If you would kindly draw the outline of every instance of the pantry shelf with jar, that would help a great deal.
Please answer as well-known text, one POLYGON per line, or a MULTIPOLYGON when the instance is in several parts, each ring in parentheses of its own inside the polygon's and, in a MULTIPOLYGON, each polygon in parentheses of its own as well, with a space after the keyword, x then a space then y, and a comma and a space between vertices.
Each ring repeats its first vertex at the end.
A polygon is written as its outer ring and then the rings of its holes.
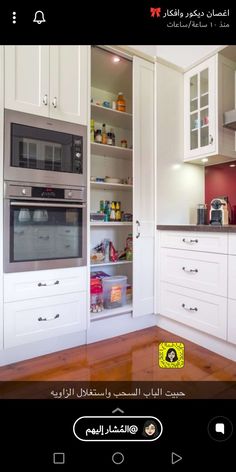
POLYGON ((91 327, 88 333, 89 342, 110 336, 118 335, 121 330, 134 330, 149 323, 154 323, 154 284, 155 204, 155 142, 154 138, 155 124, 155 114, 154 110, 155 96, 154 63, 124 52, 119 54, 114 46, 92 46, 91 51, 90 136, 89 209, 88 215, 90 222, 88 226, 89 241, 88 254, 90 261, 90 298, 89 302, 91 327))
POLYGON ((90 319, 94 321, 106 317, 118 316, 124 313, 132 313, 133 254, 133 154, 132 129, 133 124, 132 107, 132 62, 122 58, 121 64, 110 63, 111 55, 102 49, 94 47, 91 52, 91 95, 90 152, 91 156, 90 169, 90 309, 90 319))

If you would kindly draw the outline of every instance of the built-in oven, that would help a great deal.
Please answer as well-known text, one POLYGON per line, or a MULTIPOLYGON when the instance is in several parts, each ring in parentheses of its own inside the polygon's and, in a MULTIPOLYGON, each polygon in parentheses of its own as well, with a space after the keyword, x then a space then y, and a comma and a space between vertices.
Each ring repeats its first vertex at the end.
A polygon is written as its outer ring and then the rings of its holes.
POLYGON ((53 185, 55 184, 66 185, 86 186, 86 171, 87 151, 86 147, 87 135, 87 130, 86 126, 64 122, 59 120, 42 117, 9 110, 5 110, 5 117, 4 121, 5 129, 4 164, 4 179, 10 181, 43 183, 53 185))
POLYGON ((52 187, 40 185, 5 182, 4 187, 4 272, 13 272, 71 267, 85 265, 87 261, 86 252, 86 196, 84 187, 52 187))

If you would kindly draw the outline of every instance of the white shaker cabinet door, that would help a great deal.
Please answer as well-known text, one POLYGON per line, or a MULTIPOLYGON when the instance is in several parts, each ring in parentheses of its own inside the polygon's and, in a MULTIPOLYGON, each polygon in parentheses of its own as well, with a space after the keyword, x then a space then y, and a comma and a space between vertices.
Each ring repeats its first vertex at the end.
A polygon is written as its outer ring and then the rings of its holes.
POLYGON ((134 249, 133 272, 133 316, 139 316, 154 313, 154 203, 155 199, 154 186, 154 92, 154 65, 146 60, 134 57, 133 68, 133 109, 134 121, 133 125, 134 133, 134 166, 133 170, 134 182, 134 199, 133 203, 134 211, 134 229, 133 233, 134 249))
POLYGON ((37 46, 39 45, 25 46, 18 45, 16 46, 5 46, 5 108, 45 116, 49 116, 49 46, 37 46))
POLYGON ((88 91, 88 46, 65 46, 50 46, 50 117, 70 122, 86 125, 87 123, 88 91))

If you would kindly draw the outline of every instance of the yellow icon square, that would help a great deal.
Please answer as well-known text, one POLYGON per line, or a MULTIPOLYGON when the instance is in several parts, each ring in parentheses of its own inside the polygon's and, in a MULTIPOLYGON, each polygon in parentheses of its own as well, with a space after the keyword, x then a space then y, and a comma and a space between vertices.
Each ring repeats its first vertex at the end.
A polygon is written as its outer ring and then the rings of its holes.
POLYGON ((182 343, 163 342, 159 344, 159 367, 164 368, 183 368, 184 366, 184 344, 182 343))

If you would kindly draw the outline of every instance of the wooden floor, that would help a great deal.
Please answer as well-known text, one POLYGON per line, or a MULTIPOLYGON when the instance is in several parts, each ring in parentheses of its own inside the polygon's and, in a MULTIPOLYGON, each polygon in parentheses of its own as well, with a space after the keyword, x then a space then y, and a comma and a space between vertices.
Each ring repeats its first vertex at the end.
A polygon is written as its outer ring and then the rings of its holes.
POLYGON ((211 352, 179 337, 156 327, 152 327, 139 331, 96 343, 66 350, 13 364, 0 368, 0 380, 89 380, 94 381, 101 380, 105 381, 112 380, 135 380, 139 381, 169 380, 236 380, 236 363, 211 352), (181 369, 161 369, 158 365, 158 342, 185 342, 185 366, 181 369))

